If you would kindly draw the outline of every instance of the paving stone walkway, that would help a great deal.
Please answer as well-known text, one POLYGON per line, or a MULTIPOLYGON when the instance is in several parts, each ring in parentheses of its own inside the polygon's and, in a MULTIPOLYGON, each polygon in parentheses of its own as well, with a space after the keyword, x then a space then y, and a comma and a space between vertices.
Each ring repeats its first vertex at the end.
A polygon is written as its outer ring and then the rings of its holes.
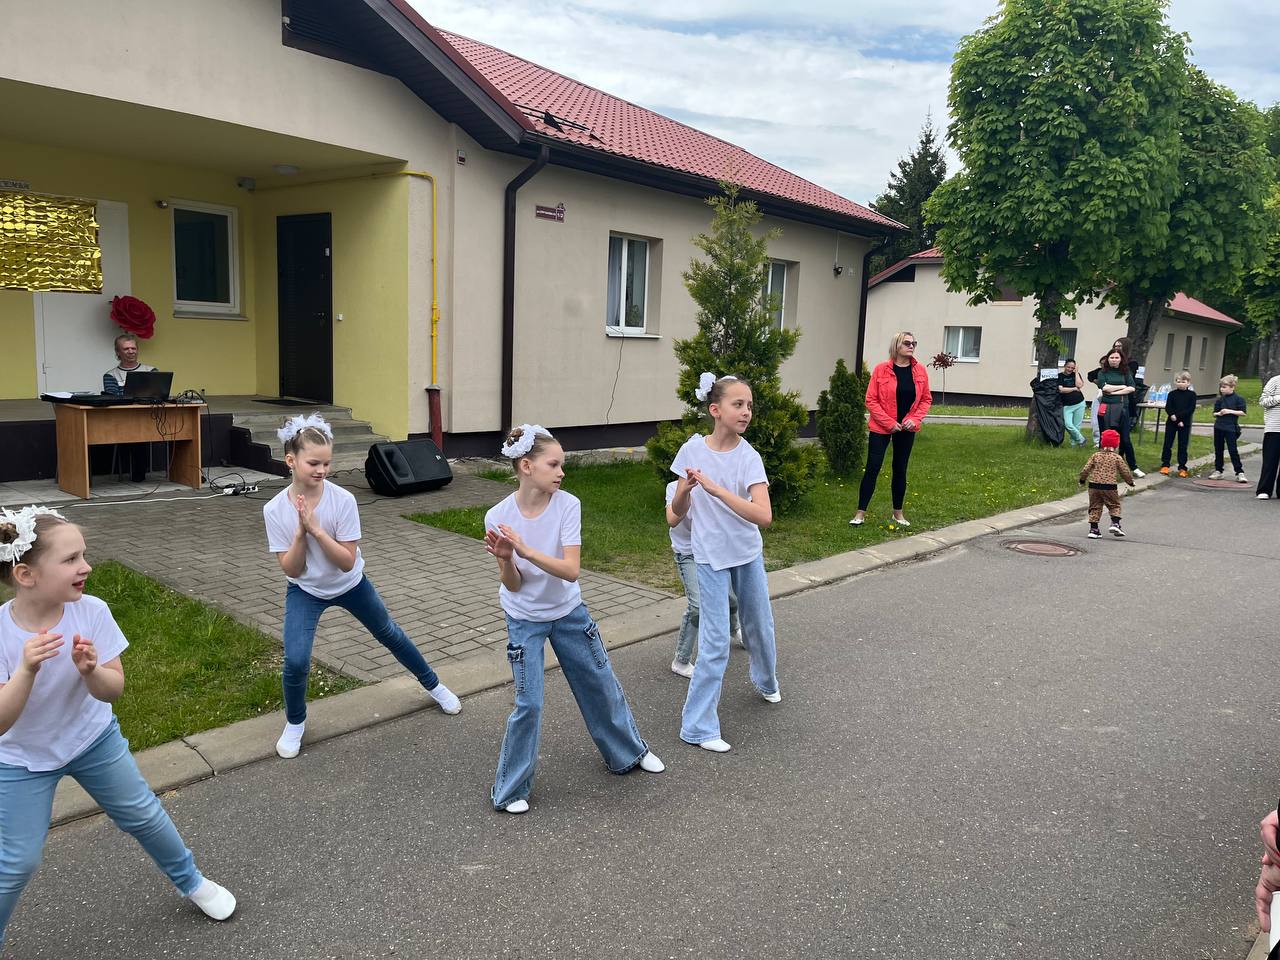
MULTIPOLYGON (((506 640, 505 622, 498 601, 495 564, 478 541, 407 520, 409 514, 495 503, 512 490, 507 484, 459 474, 450 485, 436 492, 380 500, 356 473, 334 478, 358 497, 367 573, 396 619, 435 668, 489 649, 503 657, 506 640)), ((184 498, 158 503, 129 502, 69 508, 66 515, 84 527, 92 559, 114 559, 281 639, 285 578, 267 548, 262 516, 262 504, 281 488, 284 481, 251 497, 184 498)), ((328 667, 363 680, 379 680, 403 672, 392 656, 342 610, 332 608, 322 617, 313 656, 328 667)), ((605 618, 670 598, 670 594, 585 570, 580 584, 594 617, 605 618)))

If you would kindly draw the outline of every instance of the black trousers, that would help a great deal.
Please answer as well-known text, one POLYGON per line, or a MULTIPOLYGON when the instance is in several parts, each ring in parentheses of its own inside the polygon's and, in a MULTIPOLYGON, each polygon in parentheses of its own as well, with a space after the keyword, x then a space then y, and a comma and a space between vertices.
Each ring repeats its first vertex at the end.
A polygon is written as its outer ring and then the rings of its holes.
POLYGON ((1175 434, 1178 442, 1178 469, 1185 469, 1188 456, 1188 448, 1191 431, 1191 424, 1189 420, 1180 426, 1175 426, 1171 419, 1166 419, 1161 466, 1166 467, 1170 466, 1172 450, 1175 434))
POLYGON ((904 503, 907 484, 907 471, 910 454, 916 433, 912 431, 902 430, 891 434, 869 433, 869 437, 865 469, 860 488, 858 510, 865 511, 874 493, 879 473, 882 467, 886 449, 893 444, 891 489, 893 509, 900 512, 904 503))
POLYGON ((1263 444, 1261 474, 1256 493, 1265 493, 1274 498, 1280 495, 1280 443, 1280 432, 1265 432, 1263 436, 1263 444))
POLYGON ((1224 432, 1216 429, 1213 434, 1215 454, 1215 470, 1221 472, 1224 467, 1224 446, 1229 453, 1233 467, 1236 473, 1243 473, 1243 468, 1237 445, 1237 434, 1224 432))

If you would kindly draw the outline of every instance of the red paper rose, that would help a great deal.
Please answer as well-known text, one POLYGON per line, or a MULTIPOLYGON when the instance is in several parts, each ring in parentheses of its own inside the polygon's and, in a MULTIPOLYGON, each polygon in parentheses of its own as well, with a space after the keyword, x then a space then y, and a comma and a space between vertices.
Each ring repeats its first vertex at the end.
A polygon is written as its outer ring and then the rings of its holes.
POLYGON ((129 333, 143 339, 149 339, 153 336, 156 317, 153 311, 143 300, 130 296, 117 296, 112 299, 110 316, 115 323, 129 333))

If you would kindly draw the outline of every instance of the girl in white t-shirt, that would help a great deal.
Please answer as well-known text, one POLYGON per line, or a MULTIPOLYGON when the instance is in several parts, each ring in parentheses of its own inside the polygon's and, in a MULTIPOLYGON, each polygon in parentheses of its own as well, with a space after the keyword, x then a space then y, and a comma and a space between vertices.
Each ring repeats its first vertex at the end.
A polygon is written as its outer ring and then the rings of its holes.
POLYGON ((742 436, 752 421, 752 393, 748 384, 736 377, 702 373, 696 396, 706 402, 715 426, 711 436, 693 435, 680 449, 670 469, 680 478, 669 509, 675 517, 692 516, 691 542, 697 570, 700 610, 698 634, 699 653, 682 714, 680 738, 714 752, 727 752, 731 747, 721 736, 717 707, 729 653, 729 591, 736 593, 752 683, 767 703, 780 703, 781 697, 776 672, 774 625, 763 561, 761 527, 771 525, 772 513, 767 478, 761 457, 742 436))
POLYGON ((285 599, 283 688, 287 723, 275 749, 281 758, 297 757, 304 734, 306 714, 306 689, 316 628, 322 614, 331 606, 338 605, 350 613, 413 674, 446 714, 460 713, 460 700, 442 683, 402 628, 391 618, 379 594, 364 573, 364 561, 358 544, 361 534, 357 503, 349 492, 326 479, 332 458, 332 430, 318 414, 291 418, 277 434, 284 443, 286 463, 292 474, 292 483, 263 507, 268 542, 288 580, 285 599))
POLYGON ((0 580, 15 590, 13 599, 0 606, 0 942, 20 894, 40 863, 57 785, 65 774, 73 777, 120 828, 133 835, 180 892, 214 920, 225 920, 235 910, 236 899, 223 887, 203 877, 164 808, 141 775, 110 707, 123 691, 125 678, 120 656, 128 644, 105 602, 83 592, 90 571, 81 530, 56 512, 38 506, 16 511, 0 510, 0 580))
POLYGON ((508 719, 491 798, 495 809, 515 814, 527 812, 537 759, 544 691, 544 643, 549 639, 588 729, 610 771, 621 775, 637 767, 656 774, 665 768, 640 737, 622 688, 613 672, 598 629, 582 601, 579 586, 581 539, 581 511, 579 499, 561 490, 564 454, 560 445, 542 426, 525 424, 511 432, 502 448, 518 479, 518 490, 490 509, 485 516, 485 549, 497 559, 501 583, 498 595, 509 626, 507 652, 515 683, 515 708, 508 719))

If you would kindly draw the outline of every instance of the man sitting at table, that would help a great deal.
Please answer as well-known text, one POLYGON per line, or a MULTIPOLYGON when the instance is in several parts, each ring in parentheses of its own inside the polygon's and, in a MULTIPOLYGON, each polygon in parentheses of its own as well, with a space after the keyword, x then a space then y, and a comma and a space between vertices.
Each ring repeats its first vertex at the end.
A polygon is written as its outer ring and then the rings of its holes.
MULTIPOLYGON (((155 371, 155 367, 138 362, 139 350, 137 340, 133 335, 126 333, 115 337, 114 348, 118 364, 103 374, 103 393, 123 397, 127 373, 138 371, 155 371)), ((150 462, 150 448, 148 443, 118 444, 121 460, 128 463, 131 480, 136 483, 144 482, 150 462)))
POLYGON ((114 348, 118 364, 103 375, 103 393, 119 396, 124 395, 124 385, 128 373, 136 371, 143 372, 153 371, 157 368, 138 362, 139 350, 136 338, 128 333, 115 337, 114 348))

